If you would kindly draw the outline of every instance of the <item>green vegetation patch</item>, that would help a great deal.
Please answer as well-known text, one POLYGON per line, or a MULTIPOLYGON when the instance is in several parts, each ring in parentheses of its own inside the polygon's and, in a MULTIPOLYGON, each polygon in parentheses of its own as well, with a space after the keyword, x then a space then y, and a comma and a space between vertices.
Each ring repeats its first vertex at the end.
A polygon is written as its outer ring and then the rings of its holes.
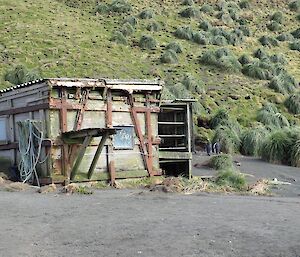
POLYGON ((18 65, 14 67, 6 72, 4 76, 4 80, 9 82, 12 84, 16 85, 42 78, 41 77, 41 76, 37 70, 30 70, 25 67, 26 66, 20 65, 18 65))
POLYGON ((300 92, 298 92, 296 93, 291 95, 285 100, 284 104, 287 108, 290 113, 296 114, 300 114, 300 92))
POLYGON ((145 49, 155 49, 157 47, 157 43, 155 39, 152 37, 147 35, 143 35, 140 40, 139 43, 140 48, 145 49))
POLYGON ((231 155, 225 154, 221 154, 212 157, 209 162, 209 166, 216 170, 232 169, 233 167, 233 160, 231 155))

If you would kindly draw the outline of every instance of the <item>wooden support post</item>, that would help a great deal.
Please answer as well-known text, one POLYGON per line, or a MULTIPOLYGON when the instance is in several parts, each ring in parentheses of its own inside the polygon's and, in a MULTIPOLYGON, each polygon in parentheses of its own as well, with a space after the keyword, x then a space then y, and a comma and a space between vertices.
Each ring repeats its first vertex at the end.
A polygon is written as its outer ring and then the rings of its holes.
MULTIPOLYGON (((66 104, 67 106, 67 99, 66 101, 67 95, 67 93, 65 88, 62 88, 61 91, 61 99, 60 118, 60 125, 61 133, 63 133, 67 131, 67 109, 66 104)), ((69 170, 70 165, 69 161, 68 146, 69 145, 63 144, 62 149, 62 157, 61 161, 62 163, 61 168, 62 166, 62 172, 64 176, 70 177, 69 170)))
POLYGON ((109 172, 110 176, 111 186, 115 186, 116 174, 115 168, 115 164, 114 160, 111 160, 109 163, 109 172))
POLYGON ((100 142, 98 146, 95 154, 90 167, 88 173, 88 179, 90 179, 93 174, 94 171, 97 163, 98 161, 103 148, 106 141, 109 136, 109 133, 105 133, 102 137, 100 142))
POLYGON ((75 176, 80 165, 86 150, 86 149, 91 141, 92 137, 92 136, 88 135, 90 136, 86 136, 84 140, 83 144, 80 149, 78 156, 72 169, 72 170, 71 174, 70 179, 73 180, 75 176))
POLYGON ((150 96, 148 93, 146 97, 147 100, 146 105, 147 103, 146 118, 146 123, 147 137, 148 155, 148 161, 149 175, 152 176, 153 176, 153 157, 152 140, 152 132, 151 119, 150 100, 149 102, 150 96))
POLYGON ((138 135, 139 142, 139 146, 145 166, 145 167, 148 172, 151 177, 152 175, 152 169, 150 168, 149 161, 148 157, 146 156, 147 152, 145 148, 145 141, 142 132, 140 124, 138 119, 136 110, 135 110, 133 98, 132 94, 129 94, 128 99, 129 97, 129 102, 131 106, 131 113, 132 119, 134 126, 137 137, 138 135))

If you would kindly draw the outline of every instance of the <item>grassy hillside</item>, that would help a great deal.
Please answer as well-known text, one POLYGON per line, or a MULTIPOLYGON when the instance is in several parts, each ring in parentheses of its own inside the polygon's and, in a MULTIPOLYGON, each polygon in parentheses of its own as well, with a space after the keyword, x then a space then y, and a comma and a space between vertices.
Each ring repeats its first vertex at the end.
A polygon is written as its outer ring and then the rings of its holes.
POLYGON ((93 0, 2 0, 0 8, 0 50, 0 88, 6 87, 11 84, 4 80, 4 75, 16 65, 21 64, 45 77, 76 77, 145 78, 160 77, 166 81, 168 92, 178 97, 193 96, 198 100, 195 110, 198 116, 208 118, 222 108, 228 109, 231 116, 236 118, 242 126, 253 126, 256 122, 257 111, 267 102, 275 103, 292 124, 299 123, 299 114, 289 113, 283 103, 290 94, 298 90, 299 86, 291 89, 289 84, 292 77, 298 85, 300 80, 300 35, 299 0, 292 4, 288 1, 275 0, 271 2, 267 0, 257 1, 197 1, 187 0, 181 1, 157 0, 149 1, 133 0, 112 2, 111 0, 102 1, 98 4, 93 0), (177 53, 169 43, 179 43, 182 53, 177 53), (260 48, 260 60, 252 55, 260 48), (237 60, 244 54, 243 64, 237 60), (218 51, 215 58, 211 51, 218 51), (174 50, 166 50, 169 46, 174 50), (269 87, 271 81, 273 86, 269 87))

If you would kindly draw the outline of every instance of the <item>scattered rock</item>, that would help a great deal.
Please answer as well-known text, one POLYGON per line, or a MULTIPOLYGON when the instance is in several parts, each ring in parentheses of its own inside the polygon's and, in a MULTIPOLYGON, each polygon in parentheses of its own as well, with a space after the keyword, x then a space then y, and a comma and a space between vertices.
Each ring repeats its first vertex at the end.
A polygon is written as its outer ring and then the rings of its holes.
POLYGON ((261 179, 259 180, 254 184, 249 187, 249 191, 254 194, 260 195, 264 195, 266 194, 269 187, 268 182, 269 181, 265 179, 261 179))
POLYGON ((10 183, 6 185, 5 184, 5 189, 8 191, 16 192, 19 191, 23 191, 29 189, 30 186, 28 184, 20 182, 12 182, 14 183, 10 183))
POLYGON ((7 175, 5 173, 1 172, 0 173, 0 178, 5 179, 3 180, 8 180, 9 179, 7 175))
POLYGON ((72 193, 70 194, 77 192, 79 188, 79 187, 78 185, 74 183, 71 183, 67 185, 62 188, 62 192, 65 193, 72 193))
POLYGON ((1 176, 0 179, 0 184, 3 184, 5 181, 1 176))
POLYGON ((38 193, 44 193, 55 192, 57 188, 55 184, 49 184, 51 185, 47 185, 42 187, 38 189, 38 193))

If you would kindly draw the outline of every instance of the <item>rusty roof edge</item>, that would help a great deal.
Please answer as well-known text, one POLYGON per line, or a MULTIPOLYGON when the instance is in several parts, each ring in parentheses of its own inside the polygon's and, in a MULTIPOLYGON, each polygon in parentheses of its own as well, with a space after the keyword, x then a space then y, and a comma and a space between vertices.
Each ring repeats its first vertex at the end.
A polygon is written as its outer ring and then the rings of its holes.
POLYGON ((36 80, 32 81, 6 88, 0 90, 0 94, 1 94, 21 88, 27 87, 34 84, 41 83, 47 81, 49 81, 52 85, 58 82, 82 82, 103 83, 106 85, 142 85, 149 85, 164 86, 164 83, 160 78, 151 80, 145 79, 115 79, 101 78, 97 79, 83 78, 43 78, 36 80))

